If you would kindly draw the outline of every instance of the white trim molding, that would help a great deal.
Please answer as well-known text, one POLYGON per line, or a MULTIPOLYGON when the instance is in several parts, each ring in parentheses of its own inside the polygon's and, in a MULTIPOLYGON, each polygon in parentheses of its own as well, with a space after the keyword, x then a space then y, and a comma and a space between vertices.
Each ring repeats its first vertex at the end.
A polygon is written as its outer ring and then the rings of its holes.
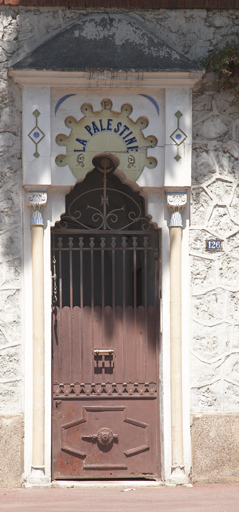
POLYGON ((59 71, 49 71, 19 70, 9 69, 9 76, 13 78, 14 82, 22 86, 35 87, 58 87, 62 88, 64 83, 64 87, 91 88, 105 88, 112 87, 116 88, 133 87, 159 88, 163 89, 170 88, 176 89, 185 88, 192 88, 197 82, 201 80, 205 73, 204 71, 170 72, 146 72, 102 71, 91 71, 85 72, 77 71, 73 72, 59 71))

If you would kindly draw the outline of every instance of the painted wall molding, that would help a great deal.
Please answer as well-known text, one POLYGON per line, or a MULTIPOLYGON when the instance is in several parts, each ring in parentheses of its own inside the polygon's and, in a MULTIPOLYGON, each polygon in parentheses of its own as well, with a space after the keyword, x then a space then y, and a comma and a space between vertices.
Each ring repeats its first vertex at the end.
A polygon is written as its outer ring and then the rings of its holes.
POLYGON ((116 71, 112 72, 108 71, 82 72, 78 71, 72 72, 48 71, 20 70, 10 69, 9 76, 17 83, 22 86, 35 87, 62 87, 64 83, 64 87, 91 88, 95 88, 97 83, 97 87, 102 88, 115 87, 119 88, 126 87, 134 87, 139 88, 143 85, 154 89, 172 87, 175 89, 187 88, 191 88, 204 77, 204 72, 200 71, 173 72, 126 72, 116 71))

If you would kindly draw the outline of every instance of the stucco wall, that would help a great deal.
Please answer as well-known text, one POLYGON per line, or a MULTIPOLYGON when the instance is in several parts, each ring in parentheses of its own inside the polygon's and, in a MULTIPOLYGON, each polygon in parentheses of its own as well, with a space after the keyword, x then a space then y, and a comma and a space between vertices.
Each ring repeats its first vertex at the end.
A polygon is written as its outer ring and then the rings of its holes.
POLYGON ((239 209, 238 202, 239 196, 238 167, 239 151, 238 136, 239 122, 238 118, 239 108, 231 104, 232 98, 224 91, 215 91, 212 86, 211 78, 209 75, 194 96, 193 125, 194 135, 191 237, 192 316, 192 412, 237 412, 239 407, 239 254, 239 209), (218 253, 205 252, 205 240, 216 237, 223 240, 223 251, 218 253))
MULTIPOLYGON (((190 240, 191 261, 192 319, 191 329, 192 343, 191 373, 192 379, 192 413, 239 413, 239 284, 238 263, 239 233, 238 202, 239 196, 238 173, 239 147, 238 141, 239 129, 238 113, 239 107, 231 105, 229 93, 215 89, 213 75, 207 74, 205 78, 193 91, 193 177, 190 240), (205 251, 205 239, 215 237, 223 239, 223 252, 212 254, 205 251)), ((21 320, 22 313, 21 258, 22 251, 21 194, 22 167, 21 160, 21 91, 7 76, 8 66, 14 63, 59 31, 80 19, 86 13, 78 11, 48 9, 17 9, 1 8, 0 13, 0 172, 1 180, 0 201, 0 414, 19 414, 23 408, 23 385, 24 337, 21 320)), ((226 37, 238 31, 239 17, 238 11, 172 10, 131 12, 127 14, 139 20, 153 33, 170 46, 189 58, 198 62, 207 55, 212 47, 224 42, 226 37)))
MULTIPOLYGON (((192 411, 199 412, 204 410, 233 412, 238 410, 239 392, 238 343, 239 323, 238 319, 239 296, 239 279, 236 266, 238 261, 238 198, 239 194, 237 165, 239 154, 238 134, 239 130, 238 107, 231 105, 231 98, 227 92, 216 90, 213 83, 215 76, 208 74, 195 90, 193 100, 193 179, 191 221, 192 283, 192 329, 193 349, 192 411), (222 253, 210 254, 205 252, 205 239, 213 236, 225 239, 222 253)), ((19 364, 21 337, 19 327, 21 312, 19 293, 20 287, 21 223, 21 91, 7 76, 8 65, 17 61, 56 33, 82 17, 82 12, 39 9, 17 11, 2 9, 0 13, 0 25, 2 33, 0 58, 1 62, 1 106, 2 112, 0 124, 1 156, 1 238, 2 242, 1 289, 4 321, 0 364, 4 366, 2 374, 7 384, 6 388, 8 407, 19 408, 19 378, 21 373, 19 364), (11 398, 7 395, 12 385, 11 398)), ((239 17, 236 11, 213 11, 199 10, 185 11, 162 10, 156 12, 140 11, 129 14, 143 22, 146 27, 165 42, 189 58, 199 62, 212 47, 225 41, 225 36, 238 31, 239 17)))
POLYGON ((12 17, 8 16, 6 26, 4 12, 0 11, 0 31, 2 32, 0 48, 0 181, 1 185, 0 190, 0 412, 6 414, 13 412, 17 413, 22 410, 22 379, 21 354, 22 350, 21 311, 21 263, 22 241, 22 226, 21 219, 22 211, 21 182, 22 178, 21 169, 21 90, 7 80, 7 59, 11 56, 14 49, 12 42, 13 34, 11 29, 12 25, 12 17), (6 30, 9 25, 9 35, 6 30))

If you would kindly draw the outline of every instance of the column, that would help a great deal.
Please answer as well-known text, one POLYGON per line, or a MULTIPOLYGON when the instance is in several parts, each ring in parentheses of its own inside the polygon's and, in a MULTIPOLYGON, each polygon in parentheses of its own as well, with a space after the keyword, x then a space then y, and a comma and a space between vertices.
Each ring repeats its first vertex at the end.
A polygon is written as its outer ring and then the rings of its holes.
POLYGON ((32 209, 31 222, 32 248, 32 302, 33 328, 32 333, 33 355, 33 416, 32 461, 31 474, 27 481, 27 486, 41 486, 47 484, 49 480, 45 477, 44 454, 45 445, 44 440, 44 433, 45 429, 44 422, 44 413, 45 401, 44 396, 45 392, 44 385, 44 357, 45 353, 44 342, 44 259, 43 254, 44 232, 44 225, 42 211, 47 201, 47 195, 46 191, 28 191, 28 206, 32 209))
POLYGON ((171 192, 167 194, 167 205, 170 209, 171 215, 169 227, 170 229, 170 359, 171 367, 170 371, 171 393, 171 451, 172 455, 171 472, 171 483, 180 484, 185 484, 188 480, 184 470, 183 431, 182 394, 182 295, 181 291, 182 273, 181 267, 182 220, 182 211, 187 201, 187 194, 184 192, 171 192))

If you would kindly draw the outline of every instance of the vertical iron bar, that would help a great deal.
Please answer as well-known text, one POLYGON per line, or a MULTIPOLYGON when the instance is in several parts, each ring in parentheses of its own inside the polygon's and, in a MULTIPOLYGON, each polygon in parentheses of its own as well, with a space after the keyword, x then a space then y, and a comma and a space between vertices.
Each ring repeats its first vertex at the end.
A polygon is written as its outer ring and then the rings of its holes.
POLYGON ((59 306, 61 310, 63 305, 62 302, 62 253, 61 249, 63 246, 62 241, 62 237, 58 237, 58 243, 57 245, 59 249, 59 306))
POLYGON ((155 291, 155 305, 157 309, 159 306, 159 239, 157 234, 155 232, 154 237, 154 252, 155 272, 155 284, 156 282, 155 291))
MULTIPOLYGON (((93 354, 94 344, 94 254, 93 249, 94 251, 95 241, 94 243, 95 238, 94 237, 90 237, 90 245, 91 265, 91 346, 92 352, 93 354)), ((94 364, 92 364, 92 377, 92 382, 94 382, 94 364)))
POLYGON ((147 311, 148 299, 148 289, 147 291, 148 283, 148 278, 147 265, 148 267, 147 260, 147 253, 148 241, 148 237, 144 236, 143 238, 144 254, 144 304, 147 311))
POLYGON ((125 320, 126 312, 126 296, 125 275, 125 260, 126 254, 127 238, 124 236, 122 236, 122 241, 123 253, 122 264, 123 280, 122 278, 123 284, 123 295, 122 299, 123 309, 123 355, 122 353, 123 359, 123 382, 125 382, 125 375, 127 375, 127 370, 126 366, 127 362, 125 359, 126 352, 125 348, 126 340, 126 324, 125 320))
POLYGON ((69 256, 69 283, 70 307, 71 313, 70 317, 71 319, 69 327, 69 337, 70 339, 68 341, 69 345, 70 363, 70 381, 72 381, 72 358, 74 357, 73 350, 72 329, 72 319, 73 311, 72 313, 73 305, 73 285, 72 264, 72 255, 73 241, 73 237, 68 237, 69 256))
POLYGON ((62 241, 62 237, 58 237, 58 241, 57 246, 59 249, 59 298, 60 318, 59 332, 58 347, 59 347, 58 352, 59 374, 60 378, 62 374, 62 364, 61 355, 62 347, 61 343, 62 331, 62 309, 63 305, 62 294, 62 253, 61 249, 63 246, 62 241))
MULTIPOLYGON (((158 233, 154 233, 153 239, 154 243, 154 268, 155 290, 154 296, 155 304, 155 311, 159 311, 159 308, 160 304, 159 304, 161 293, 160 295, 159 284, 159 274, 160 270, 159 267, 160 263, 159 256, 159 238, 158 233)), ((156 341, 157 343, 160 330, 160 314, 156 314, 155 319, 156 323, 155 324, 156 331, 155 336, 155 343, 156 341)), ((160 344, 156 343, 156 353, 158 357, 159 349, 159 345, 160 344)), ((157 356, 157 361, 159 360, 157 356)))
POLYGON ((125 276, 126 264, 126 254, 127 238, 124 236, 122 236, 123 257, 122 261, 123 269, 122 267, 123 273, 122 279, 123 289, 123 311, 125 311, 126 303, 126 284, 125 280, 126 274, 125 276))
POLYGON ((136 274, 137 270, 137 261, 136 248, 138 244, 136 235, 132 237, 133 255, 133 296, 134 318, 134 369, 134 382, 137 382, 137 370, 138 366, 137 361, 137 283, 136 278, 137 278, 136 274))
POLYGON ((105 318, 105 278, 104 259, 105 242, 106 238, 105 237, 101 237, 101 244, 100 242, 101 250, 101 294, 102 314, 102 346, 104 346, 104 338, 105 318))
POLYGON ((113 348, 115 348, 116 341, 115 330, 116 329, 115 322, 115 292, 116 294, 115 289, 116 285, 115 280, 115 253, 116 241, 116 237, 111 237, 112 257, 112 307, 113 327, 113 331, 112 336, 113 344, 113 348))
POLYGON ((107 229, 107 206, 108 202, 107 193, 106 188, 107 190, 107 177, 106 173, 104 173, 103 184, 103 196, 102 200, 103 206, 103 229, 107 229))
POLYGON ((73 304, 73 283, 72 264, 72 255, 73 241, 73 237, 68 237, 68 246, 70 250, 69 253, 69 277, 70 285, 69 283, 70 293, 70 307, 72 310, 73 304))
POLYGON ((95 241, 94 237, 90 237, 90 242, 91 266, 91 307, 93 312, 94 306, 94 254, 93 250, 95 245, 94 239, 95 241))
POLYGON ((112 255, 112 304, 113 314, 115 311, 115 253, 116 241, 116 237, 111 237, 112 255))
POLYGON ((83 296, 83 255, 84 239, 83 237, 79 237, 80 256, 80 308, 83 309, 83 301, 84 303, 83 296))
POLYGON ((55 242, 55 237, 53 233, 52 238, 52 306, 54 306, 57 304, 58 300, 58 295, 57 278, 57 274, 56 265, 57 261, 56 261, 55 242))
POLYGON ((133 249, 133 300, 134 310, 136 310, 137 304, 137 280, 136 275, 137 269, 136 250, 137 244, 138 246, 137 237, 135 236, 132 237, 133 243, 132 241, 133 249))
POLYGON ((52 278, 53 282, 52 299, 52 305, 56 305, 58 300, 57 293, 57 279, 56 268, 56 264, 55 249, 54 252, 52 262, 53 267, 52 268, 52 278))
POLYGON ((147 381, 147 365, 148 341, 148 297, 148 293, 147 287, 148 283, 147 260, 148 237, 144 236, 143 238, 144 254, 144 298, 145 318, 145 381, 147 381))
POLYGON ((80 307, 81 323, 80 321, 81 327, 81 369, 80 367, 81 382, 84 382, 84 333, 83 316, 84 312, 83 308, 84 304, 83 287, 83 255, 84 239, 83 237, 79 237, 79 243, 78 243, 80 250, 80 307))

